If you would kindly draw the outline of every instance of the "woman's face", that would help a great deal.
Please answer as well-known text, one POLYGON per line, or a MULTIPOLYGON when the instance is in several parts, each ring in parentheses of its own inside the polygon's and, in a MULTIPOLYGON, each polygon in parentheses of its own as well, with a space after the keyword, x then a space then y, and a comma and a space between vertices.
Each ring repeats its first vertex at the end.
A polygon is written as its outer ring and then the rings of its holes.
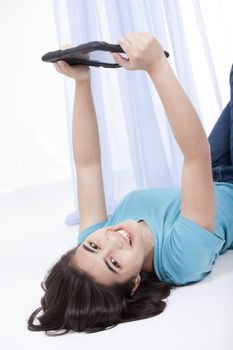
POLYGON ((106 285, 110 285, 116 282, 120 283, 136 277, 141 271, 144 261, 145 255, 143 237, 140 226, 138 222, 130 219, 131 220, 125 220, 114 226, 105 227, 95 231, 86 238, 76 250, 73 260, 72 259, 73 264, 84 270, 95 278, 97 281, 106 285), (133 234, 131 246, 126 238, 117 231, 120 226, 125 226, 133 234))

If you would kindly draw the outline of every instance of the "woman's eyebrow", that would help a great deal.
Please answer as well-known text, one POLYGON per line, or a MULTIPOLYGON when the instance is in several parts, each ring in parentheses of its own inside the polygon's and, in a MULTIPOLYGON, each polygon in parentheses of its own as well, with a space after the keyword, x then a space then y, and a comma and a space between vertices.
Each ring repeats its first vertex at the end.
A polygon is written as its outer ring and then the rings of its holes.
MULTIPOLYGON (((110 270, 116 274, 120 274, 115 270, 114 270, 105 258, 103 258, 104 261, 109 270, 110 270)), ((96 254, 97 252, 91 249, 87 246, 83 244, 82 247, 86 250, 92 253, 96 254)))

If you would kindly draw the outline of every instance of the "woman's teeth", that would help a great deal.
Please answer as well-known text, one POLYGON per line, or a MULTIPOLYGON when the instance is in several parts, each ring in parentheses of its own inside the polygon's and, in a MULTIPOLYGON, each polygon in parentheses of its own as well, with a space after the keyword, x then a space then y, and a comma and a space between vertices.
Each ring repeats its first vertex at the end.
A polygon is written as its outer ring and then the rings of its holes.
POLYGON ((126 238, 127 238, 128 241, 131 247, 131 241, 129 237, 128 233, 127 233, 122 229, 118 230, 117 232, 126 238))

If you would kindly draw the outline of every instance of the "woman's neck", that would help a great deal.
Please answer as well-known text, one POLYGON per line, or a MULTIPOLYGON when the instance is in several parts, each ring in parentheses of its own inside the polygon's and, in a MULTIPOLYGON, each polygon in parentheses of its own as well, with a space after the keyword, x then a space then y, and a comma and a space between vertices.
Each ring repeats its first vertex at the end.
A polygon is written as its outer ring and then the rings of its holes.
POLYGON ((145 255, 144 262, 142 267, 142 271, 151 272, 155 271, 154 270, 154 243, 153 234, 150 228, 146 222, 142 220, 139 223, 141 230, 144 242, 144 247, 145 255))

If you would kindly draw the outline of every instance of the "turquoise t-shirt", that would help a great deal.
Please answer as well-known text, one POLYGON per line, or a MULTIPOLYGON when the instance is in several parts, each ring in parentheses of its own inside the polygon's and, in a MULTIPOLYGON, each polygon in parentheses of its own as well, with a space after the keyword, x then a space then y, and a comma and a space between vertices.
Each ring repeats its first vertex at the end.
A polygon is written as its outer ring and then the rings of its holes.
POLYGON ((78 244, 94 231, 107 226, 113 226, 124 220, 132 219, 137 221, 141 219, 145 221, 149 226, 153 234, 154 240, 154 268, 157 275, 160 280, 169 282, 179 285, 183 285, 199 281, 208 275, 211 271, 217 257, 228 249, 233 249, 233 184, 222 182, 214 182, 216 205, 216 216, 214 232, 210 232, 187 218, 181 215, 180 211, 181 205, 181 189, 176 187, 174 188, 151 188, 135 190, 127 194, 124 198, 118 205, 113 214, 108 217, 108 220, 100 222, 89 227, 80 232, 78 239, 78 244))

